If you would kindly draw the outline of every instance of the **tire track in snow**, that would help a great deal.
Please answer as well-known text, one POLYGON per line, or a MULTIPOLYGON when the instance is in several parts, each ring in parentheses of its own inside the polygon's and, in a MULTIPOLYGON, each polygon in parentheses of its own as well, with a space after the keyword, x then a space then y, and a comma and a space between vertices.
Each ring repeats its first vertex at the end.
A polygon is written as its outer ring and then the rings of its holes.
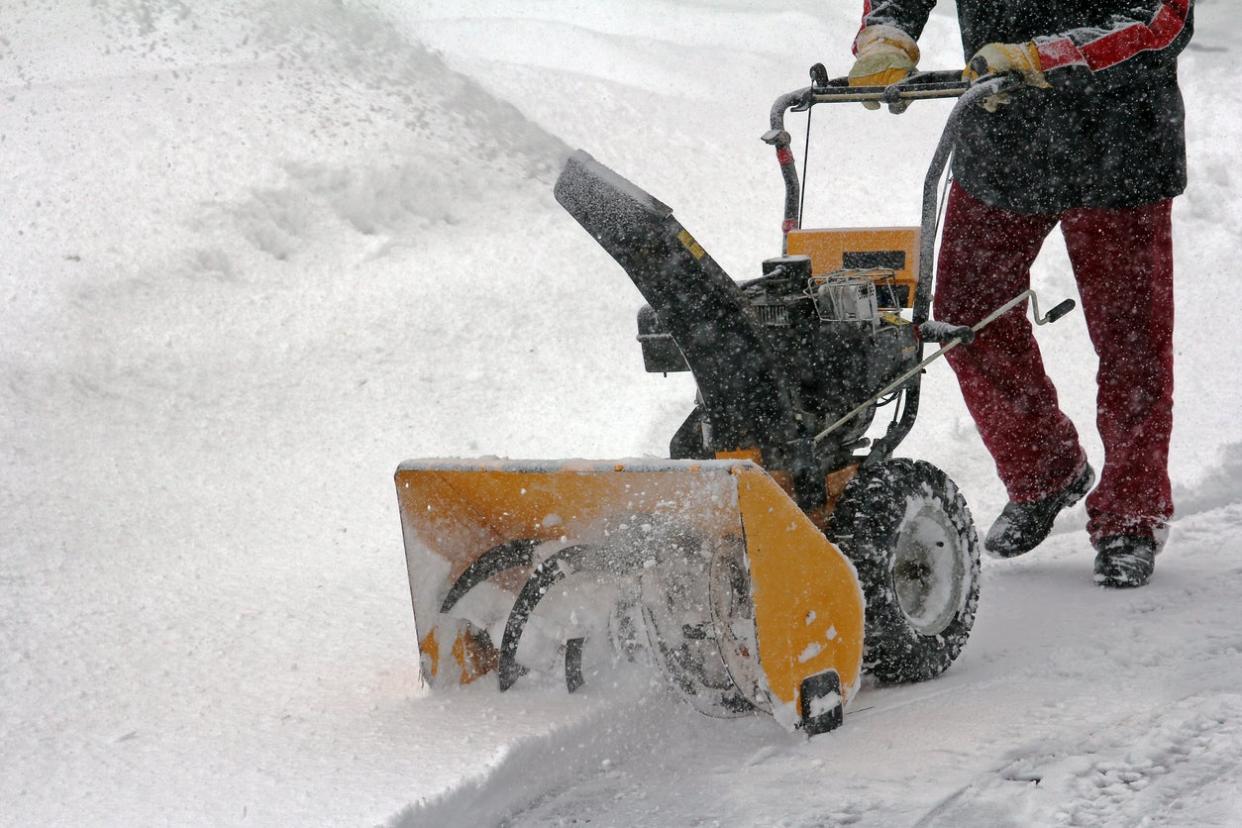
POLYGON ((1083 738, 1032 742, 1012 752, 1006 764, 982 776, 943 801, 915 825, 923 827, 944 826, 1022 825, 1116 826, 1187 824, 1237 825, 1242 818, 1242 694, 1193 695, 1159 711, 1121 718, 1083 738))

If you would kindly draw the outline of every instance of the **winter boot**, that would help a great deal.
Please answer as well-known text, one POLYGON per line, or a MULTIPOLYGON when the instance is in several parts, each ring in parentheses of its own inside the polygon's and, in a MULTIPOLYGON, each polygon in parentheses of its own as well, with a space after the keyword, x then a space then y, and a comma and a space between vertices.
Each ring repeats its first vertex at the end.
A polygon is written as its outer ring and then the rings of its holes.
POLYGON ((1093 544, 1097 552, 1094 564, 1094 579, 1099 586, 1114 588, 1127 588, 1140 587, 1147 584, 1154 570, 1154 559, 1159 549, 1157 542, 1152 537, 1124 535, 1103 537, 1093 544))
POLYGON ((988 531, 984 545, 988 553, 997 558, 1012 558, 1023 554, 1035 548, 1048 536, 1058 512, 1078 502, 1090 491, 1095 479, 1094 469, 1088 464, 1084 464, 1083 468, 1064 489, 1040 500, 1028 502, 1009 502, 988 531))

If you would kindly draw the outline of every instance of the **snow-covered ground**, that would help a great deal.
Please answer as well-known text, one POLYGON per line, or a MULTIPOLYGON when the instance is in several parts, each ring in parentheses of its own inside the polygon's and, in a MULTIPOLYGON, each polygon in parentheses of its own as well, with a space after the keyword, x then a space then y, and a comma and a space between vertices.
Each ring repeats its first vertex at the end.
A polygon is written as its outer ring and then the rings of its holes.
MULTIPOLYGON (((642 0, 588 4, 563 0, 218 0, 4 0, 0 23, 0 515, 0 824, 711 824, 832 825, 1242 825, 1242 430, 1235 382, 1242 344, 1228 320, 1242 216, 1236 167, 1242 97, 1230 72, 1242 26, 1229 0, 1199 0, 1199 35, 1181 65, 1190 118, 1192 188, 1177 204, 1178 385, 1173 467, 1180 517, 1151 587, 1119 595, 1094 588, 1080 509, 1029 559, 985 564, 981 610, 968 650, 942 679, 920 686, 864 690, 841 731, 806 742, 765 719, 709 721, 658 695, 558 694, 520 686, 502 697, 483 687, 429 697, 421 692, 391 473, 400 459, 426 455, 659 456, 693 392, 685 379, 644 375, 632 332, 639 296, 623 274, 553 202, 550 191, 563 152, 579 145, 663 199, 734 277, 749 277, 779 246, 780 182, 769 149, 758 141, 773 96, 803 83, 810 62, 845 72, 857 5, 820 0, 642 0)), ((812 163, 809 220, 825 224, 909 223, 944 104, 926 104, 897 119, 852 108, 815 119, 822 153, 812 163)), ((946 367, 930 372, 921 420, 903 450, 946 468, 985 526, 1004 498, 946 367)), ((1094 366, 1080 314, 1039 333, 1066 408, 1102 459, 1092 431, 1094 366)), ((940 9, 924 37, 926 67, 961 62, 952 16, 940 9)), ((1055 237, 1035 271, 1049 299, 1074 294, 1065 252, 1055 237)))

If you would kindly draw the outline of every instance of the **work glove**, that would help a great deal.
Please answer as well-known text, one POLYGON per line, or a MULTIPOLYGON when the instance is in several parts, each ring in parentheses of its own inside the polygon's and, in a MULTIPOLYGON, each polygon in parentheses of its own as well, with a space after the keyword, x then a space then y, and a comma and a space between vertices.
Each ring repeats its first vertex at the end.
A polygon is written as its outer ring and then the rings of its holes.
MULTIPOLYGON (((888 86, 904 79, 914 71, 921 54, 915 40, 903 31, 893 26, 874 25, 865 27, 858 34, 854 43, 855 63, 848 76, 849 86, 888 86)), ((862 104, 869 110, 880 109, 879 101, 867 101, 862 104)))
MULTIPOLYGON (((978 50, 963 71, 963 79, 972 83, 986 75, 1019 75, 1027 85, 1045 89, 1051 87, 1044 75, 1039 54, 1035 42, 1030 41, 1023 43, 990 43, 978 50)), ((987 111, 994 112, 1001 106, 1010 103, 1009 95, 1003 93, 986 98, 981 104, 987 111)))

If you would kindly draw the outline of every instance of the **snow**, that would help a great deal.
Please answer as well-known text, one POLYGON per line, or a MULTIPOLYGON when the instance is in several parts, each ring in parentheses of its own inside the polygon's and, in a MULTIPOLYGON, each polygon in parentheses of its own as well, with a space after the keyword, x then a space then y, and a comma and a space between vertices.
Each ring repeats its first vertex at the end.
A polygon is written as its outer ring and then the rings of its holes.
MULTIPOLYGON (((728 272, 743 279, 777 249, 782 191, 770 149, 759 142, 774 95, 802 84, 812 61, 843 73, 858 9, 821 0, 635 0, 623 3, 351 0, 6 0, 0 55, 0 246, 0 511, 7 519, 0 546, 0 823, 9 824, 611 824, 1232 825, 1242 823, 1242 613, 1236 597, 1242 578, 1242 427, 1233 380, 1242 345, 1227 321, 1242 214, 1235 160, 1242 122, 1231 56, 1242 25, 1225 0, 1199 0, 1199 35, 1181 63, 1189 114, 1192 187, 1177 203, 1177 403, 1172 468, 1180 513, 1151 587, 1125 594, 1093 587, 1080 507, 1032 557, 984 565, 979 615, 964 655, 942 679, 920 686, 863 689, 840 730, 808 741, 763 717, 709 720, 648 686, 589 685, 574 696, 522 683, 502 697, 483 685, 429 695, 422 691, 391 471, 406 457, 637 457, 662 455, 694 392, 687 376, 645 376, 633 335, 639 296, 618 268, 551 200, 558 160, 579 145, 667 203, 728 272)), ((808 218, 826 225, 914 222, 923 168, 946 105, 930 102, 898 118, 853 109, 816 116, 808 218)), ((946 366, 929 371, 920 419, 903 452, 937 463, 957 481, 983 528, 1004 499, 946 366)), ((1081 313, 1037 331, 1064 403, 1098 464, 1092 360, 1081 313)), ((1048 302, 1075 294, 1064 248, 1054 236, 1034 273, 1048 302)), ((953 19, 944 8, 927 28, 924 66, 961 62, 953 19)))
POLYGON ((839 693, 830 693, 825 695, 811 700, 809 706, 809 712, 812 717, 819 717, 834 710, 842 704, 842 699, 839 693))

